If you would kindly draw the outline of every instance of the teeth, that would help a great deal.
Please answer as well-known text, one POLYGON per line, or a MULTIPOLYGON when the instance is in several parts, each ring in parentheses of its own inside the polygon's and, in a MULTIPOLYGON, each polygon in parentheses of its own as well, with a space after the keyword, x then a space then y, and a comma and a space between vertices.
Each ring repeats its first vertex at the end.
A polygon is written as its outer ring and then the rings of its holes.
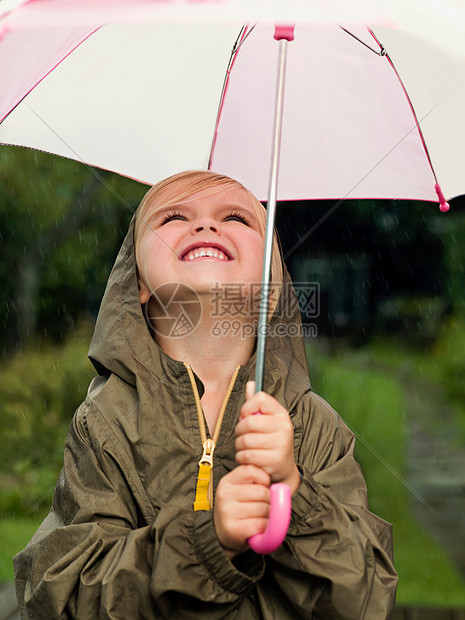
POLYGON ((202 257, 206 257, 204 256, 210 257, 217 258, 221 260, 229 260, 227 256, 223 252, 219 250, 215 250, 209 247, 205 248, 198 248, 189 252, 185 257, 184 260, 188 260, 190 261, 202 257))

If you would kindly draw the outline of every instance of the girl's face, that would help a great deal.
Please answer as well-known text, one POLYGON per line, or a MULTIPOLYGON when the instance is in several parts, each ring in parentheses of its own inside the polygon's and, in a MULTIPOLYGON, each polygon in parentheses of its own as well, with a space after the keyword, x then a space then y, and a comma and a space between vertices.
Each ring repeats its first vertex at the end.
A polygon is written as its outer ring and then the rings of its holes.
POLYGON ((252 283, 260 283, 262 267, 264 241, 260 232, 256 214, 245 191, 240 188, 230 187, 221 188, 215 187, 197 193, 174 205, 160 208, 156 203, 148 207, 137 245, 137 258, 140 277, 139 285, 141 303, 146 303, 155 289, 163 284, 176 282, 188 285, 199 294, 212 294, 215 286, 231 283, 246 285, 252 283))

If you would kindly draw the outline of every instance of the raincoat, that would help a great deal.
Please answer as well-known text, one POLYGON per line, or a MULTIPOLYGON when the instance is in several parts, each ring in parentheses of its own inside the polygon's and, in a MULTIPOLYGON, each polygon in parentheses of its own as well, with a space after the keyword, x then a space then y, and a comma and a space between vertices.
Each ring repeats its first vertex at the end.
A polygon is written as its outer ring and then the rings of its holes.
MULTIPOLYGON (((276 325, 300 326, 299 310, 287 276, 279 304, 270 323, 264 389, 288 409, 294 428, 295 458, 303 479, 292 499, 292 516, 288 534, 280 549, 266 557, 248 551, 229 560, 215 535, 212 510, 193 511, 197 471, 202 448, 193 390, 184 364, 165 355, 151 337, 139 301, 132 223, 107 284, 89 354, 99 374, 91 383, 86 399, 74 416, 64 450, 64 466, 56 487, 51 511, 25 549, 14 559, 17 594, 23 618, 139 619, 160 618, 222 619, 341 618, 378 620, 389 617, 394 603, 397 578, 392 562, 392 526, 368 511, 366 486, 359 466, 353 458, 354 437, 337 414, 311 390, 303 340, 300 335, 273 334, 276 325)), ((215 454, 213 471, 214 485, 235 466, 235 428, 245 396, 245 383, 254 377, 255 355, 241 368, 228 403, 215 454)), ((196 379, 201 396, 204 386, 196 379)))

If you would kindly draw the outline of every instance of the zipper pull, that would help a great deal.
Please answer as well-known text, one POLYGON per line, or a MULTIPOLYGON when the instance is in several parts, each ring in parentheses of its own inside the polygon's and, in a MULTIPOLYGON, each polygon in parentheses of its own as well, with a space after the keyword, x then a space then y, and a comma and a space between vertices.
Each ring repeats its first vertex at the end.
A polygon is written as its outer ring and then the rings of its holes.
POLYGON ((204 442, 203 447, 203 453, 198 465, 209 465, 211 468, 213 465, 213 455, 215 448, 215 444, 213 440, 209 438, 204 442))
POLYGON ((215 447, 215 442, 211 439, 207 439, 203 445, 203 453, 199 463, 199 470, 197 479, 196 494, 193 508, 195 511, 200 510, 210 510, 212 503, 211 494, 211 490, 213 459, 213 455, 215 447))

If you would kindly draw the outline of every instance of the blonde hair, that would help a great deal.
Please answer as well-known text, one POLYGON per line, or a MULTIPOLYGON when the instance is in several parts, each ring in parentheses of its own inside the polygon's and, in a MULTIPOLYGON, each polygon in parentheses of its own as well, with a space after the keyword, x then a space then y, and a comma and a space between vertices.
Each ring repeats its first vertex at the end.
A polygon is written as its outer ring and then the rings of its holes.
MULTIPOLYGON (((257 198, 245 187, 237 181, 229 177, 211 171, 201 170, 194 170, 175 174, 161 181, 149 189, 143 198, 135 214, 134 240, 137 258, 138 242, 142 227, 146 225, 148 211, 158 199, 160 201, 153 209, 154 214, 159 210, 183 201, 195 194, 210 189, 233 188, 242 189, 250 201, 258 221, 259 231, 263 238, 265 237, 266 218, 266 210, 257 198)), ((273 253, 271 267, 271 282, 280 286, 283 280, 283 269, 282 258, 278 238, 275 231, 273 241, 273 253)))

